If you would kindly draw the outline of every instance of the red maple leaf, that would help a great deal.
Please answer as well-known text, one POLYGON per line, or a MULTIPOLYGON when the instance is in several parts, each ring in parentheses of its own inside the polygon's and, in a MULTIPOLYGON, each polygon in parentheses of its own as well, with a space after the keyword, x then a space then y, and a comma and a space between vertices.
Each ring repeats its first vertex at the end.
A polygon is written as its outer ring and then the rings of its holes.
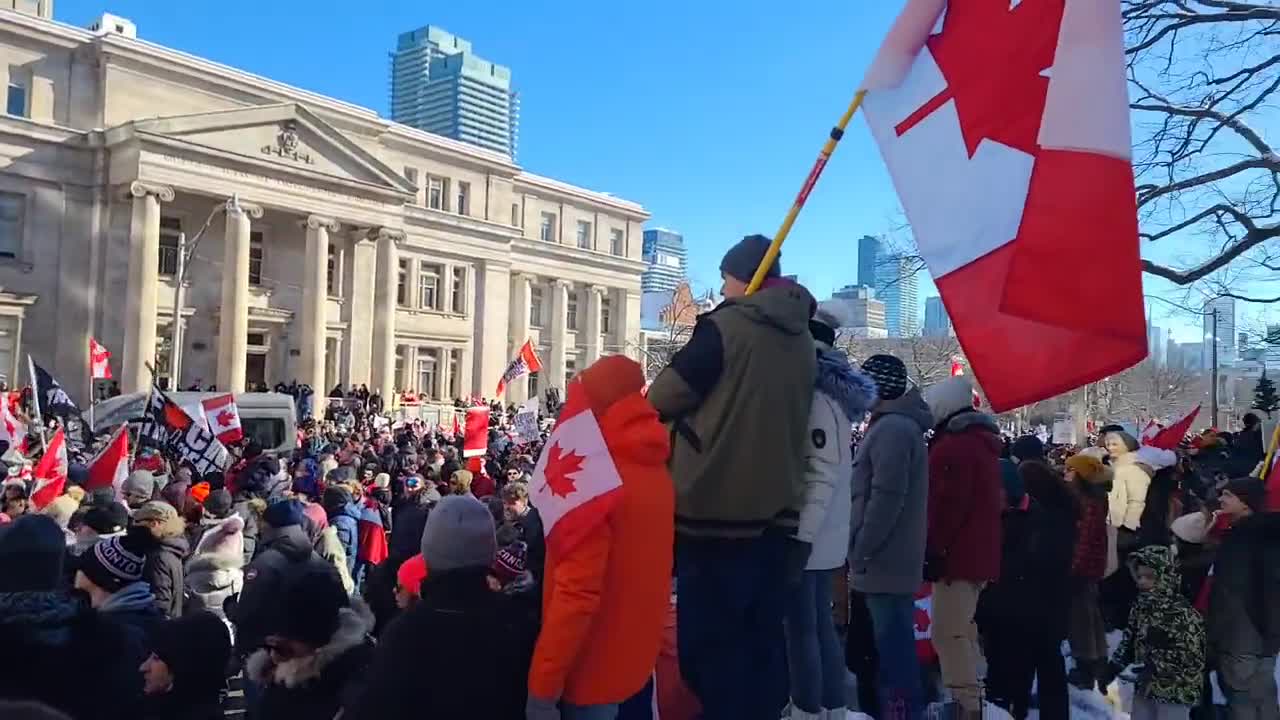
POLYGON ((548 449, 548 459, 544 472, 546 480, 544 487, 549 488, 552 494, 564 498, 576 491, 574 480, 569 476, 582 470, 582 465, 585 457, 577 454, 571 450, 567 453, 563 453, 557 442, 548 449))
POLYGON ((234 414, 228 410, 222 410, 215 418, 220 427, 230 427, 234 425, 236 419, 234 414))
POLYGON ((941 33, 928 38, 927 45, 948 84, 947 88, 915 110, 894 128, 900 137, 948 101, 954 101, 969 157, 973 156, 981 140, 988 139, 1034 155, 1038 148, 1037 139, 1044 111, 1049 79, 1042 74, 1054 61, 1065 0, 1022 0, 1012 8, 1010 0, 950 0, 941 33))

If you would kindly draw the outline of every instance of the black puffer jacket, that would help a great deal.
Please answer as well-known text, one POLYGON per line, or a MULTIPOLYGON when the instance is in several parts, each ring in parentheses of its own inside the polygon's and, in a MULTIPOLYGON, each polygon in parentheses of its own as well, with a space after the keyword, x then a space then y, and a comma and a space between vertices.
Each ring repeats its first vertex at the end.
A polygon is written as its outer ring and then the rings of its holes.
POLYGON ((265 627, 274 619, 285 572, 290 566, 314 560, 337 573, 336 568, 315 553, 312 542, 299 525, 277 529, 269 529, 263 538, 262 552, 246 567, 244 586, 240 595, 227 612, 236 629, 236 652, 243 657, 261 646, 266 634, 265 627))
POLYGON ((188 553, 189 548, 187 539, 182 534, 157 540, 156 546, 147 553, 142 577, 150 586, 158 608, 166 618, 175 618, 181 616, 184 603, 184 559, 188 553))

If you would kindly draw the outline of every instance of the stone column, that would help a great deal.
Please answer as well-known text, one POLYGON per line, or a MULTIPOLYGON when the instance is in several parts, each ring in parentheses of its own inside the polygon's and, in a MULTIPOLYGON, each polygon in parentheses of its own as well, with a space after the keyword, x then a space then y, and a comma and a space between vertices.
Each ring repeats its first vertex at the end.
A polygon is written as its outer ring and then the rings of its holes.
POLYGON ((565 364, 568 352, 567 311, 567 301, 570 283, 557 278, 550 283, 551 292, 550 355, 546 362, 548 373, 548 386, 558 388, 563 392, 566 382, 565 364))
MULTIPOLYGON (((340 224, 332 219, 312 214, 300 224, 306 229, 300 335, 301 365, 300 381, 310 384, 318 397, 327 396, 328 391, 326 374, 327 324, 327 264, 329 248, 329 233, 338 231, 340 224)), ((313 409, 319 407, 313 403, 313 409)))
POLYGON ((618 297, 621 303, 615 314, 615 320, 618 324, 617 329, 617 335, 622 354, 637 360, 641 358, 640 336, 641 322, 641 295, 639 291, 626 290, 618 292, 618 297))
POLYGON ((599 286, 588 286, 586 293, 585 351, 584 367, 580 371, 596 362, 603 353, 601 333, 601 314, 602 300, 605 289, 599 286))
MULTIPOLYGON (((511 273, 511 299, 509 305, 509 342, 505 348, 505 356, 502 360, 498 375, 491 379, 482 377, 482 382, 492 382, 496 384, 509 363, 529 338, 530 325, 529 320, 532 276, 520 273, 511 273)), ((510 402, 521 403, 528 399, 528 388, 527 379, 521 379, 511 383, 506 392, 507 398, 510 402)))
POLYGON ((372 365, 372 383, 384 399, 387 408, 395 389, 396 314, 397 308, 396 298, 398 281, 398 244, 404 241, 404 232, 389 228, 378 228, 370 231, 369 236, 376 244, 377 281, 376 281, 372 365))
POLYGON ((348 326, 348 340, 345 348, 348 355, 346 384, 371 384, 371 361, 375 300, 375 287, 379 284, 371 281, 377 277, 375 241, 370 238, 367 230, 360 230, 352 234, 350 245, 350 260, 344 276, 352 280, 344 285, 348 326))
POLYGON ((437 376, 439 385, 438 392, 435 396, 442 402, 451 403, 455 398, 451 397, 450 390, 451 373, 450 370, 450 355, 453 349, 452 346, 437 346, 435 350, 437 354, 438 362, 437 376))
POLYGON ((125 299, 125 332, 121 390, 126 393, 146 390, 152 385, 152 374, 146 365, 155 363, 157 311, 160 214, 160 201, 172 202, 176 195, 170 187, 134 181, 127 188, 127 197, 132 198, 132 216, 130 224, 127 295, 125 299))
POLYGON ((216 383, 219 390, 239 393, 245 391, 249 293, 250 218, 262 218, 262 207, 233 199, 225 203, 224 251, 216 383))

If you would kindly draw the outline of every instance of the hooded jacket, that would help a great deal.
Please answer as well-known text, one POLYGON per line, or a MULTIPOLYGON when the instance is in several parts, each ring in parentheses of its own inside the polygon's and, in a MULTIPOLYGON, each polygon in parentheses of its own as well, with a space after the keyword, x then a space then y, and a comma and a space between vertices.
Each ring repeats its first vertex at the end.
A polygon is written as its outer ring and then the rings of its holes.
POLYGON ((373 626, 373 617, 362 601, 353 600, 352 605, 339 611, 338 626, 326 644, 307 656, 274 664, 265 649, 259 649, 247 659, 245 669, 248 676, 262 687, 261 694, 252 713, 254 717, 275 720, 312 720, 333 718, 346 705, 354 703, 365 681, 374 650, 368 636, 373 626))
POLYGON ((1139 529, 1146 502, 1146 497, 1151 481, 1151 472, 1138 463, 1138 452, 1128 452, 1112 459, 1111 463, 1114 473, 1113 483, 1109 496, 1109 521, 1112 527, 1119 528, 1123 527, 1135 532, 1139 529))
POLYGON ((237 600, 228 611, 228 616, 236 627, 236 648, 240 655, 245 655, 259 647, 265 637, 265 626, 272 618, 285 571, 292 565, 306 562, 313 558, 323 562, 315 552, 311 541, 298 524, 271 530, 263 537, 263 551, 245 568, 243 589, 237 600))
POLYGON ((125 628, 128 641, 125 656, 129 658, 136 658, 135 667, 143 661, 150 652, 151 634, 156 626, 164 619, 157 606, 155 598, 146 582, 139 581, 127 585, 111 595, 97 608, 97 612, 119 623, 125 628))
POLYGON ((540 699, 558 699, 581 706, 620 703, 638 692, 650 678, 658 656, 663 625, 670 598, 674 498, 670 476, 663 461, 669 450, 666 434, 653 409, 640 394, 644 377, 639 364, 621 356, 610 356, 588 367, 567 389, 567 404, 588 403, 596 420, 622 484, 612 505, 580 541, 573 545, 557 544, 554 529, 548 544, 543 595, 543 621, 529 674, 529 694, 540 699))
POLYGON ((244 522, 239 516, 233 515, 228 518, 208 527, 201 537, 191 558, 186 565, 186 585, 188 596, 186 611, 208 610, 221 618, 226 619, 224 605, 227 599, 240 593, 244 584, 243 534, 244 522))
POLYGON ((913 595, 923 582, 923 567, 926 543, 928 495, 927 457, 924 434, 932 424, 932 413, 917 388, 896 399, 882 402, 875 410, 865 435, 855 454, 852 487, 851 534, 849 560, 852 585, 858 592, 913 595))
POLYGON ((137 666, 145 659, 123 626, 64 592, 0 592, 0 668, 0 698, 13 701, 27 700, 43 703, 76 718, 92 718, 104 720, 135 720, 143 686, 137 666), (76 675, 73 686, 67 674, 77 668, 93 669, 76 675))
POLYGON ((157 605, 163 615, 168 618, 181 617, 184 603, 184 561, 190 548, 184 533, 157 538, 155 547, 147 552, 142 579, 149 584, 157 605))
POLYGON ((676 490, 676 527, 682 535, 728 538, 750 538, 760 536, 771 524, 795 531, 803 498, 804 457, 808 441, 808 421, 816 370, 814 344, 807 325, 814 302, 808 291, 795 283, 782 283, 741 298, 729 299, 699 318, 688 344, 679 351, 650 387, 647 396, 664 422, 672 423, 670 467, 676 490))
POLYGON ((1235 522, 1227 533, 1214 558, 1212 584, 1209 594, 1207 629, 1211 656, 1238 655, 1275 656, 1280 650, 1280 513, 1256 513, 1235 522))
POLYGON ((1131 611, 1123 638, 1112 657, 1112 668, 1117 669, 1138 664, 1136 693, 1151 700, 1174 705, 1195 706, 1200 702, 1206 659, 1205 628, 1200 616, 1181 593, 1181 582, 1170 548, 1153 545, 1136 551, 1129 557, 1129 565, 1147 567, 1155 570, 1156 582, 1152 590, 1139 593, 1131 611))
POLYGON ((813 545, 806 569, 825 570, 843 566, 848 554, 850 529, 851 486, 853 471, 853 453, 850 440, 853 422, 861 421, 875 400, 876 388, 871 380, 851 367, 845 354, 824 347, 817 352, 817 381, 810 412, 808 441, 805 455, 804 498, 797 538, 813 545))
POLYGON ((332 488, 326 492, 325 509, 328 515, 329 526, 335 529, 345 554, 348 572, 354 577, 358 558, 360 509, 352 502, 349 494, 344 491, 336 494, 332 488), (339 497, 345 498, 338 502, 339 497))
POLYGON ((946 418, 937 428, 929 450, 928 527, 928 554, 942 560, 943 579, 978 583, 994 581, 1000 577, 1001 535, 1001 516, 1004 494, 999 465, 1001 446, 998 426, 990 415, 969 409, 946 418))

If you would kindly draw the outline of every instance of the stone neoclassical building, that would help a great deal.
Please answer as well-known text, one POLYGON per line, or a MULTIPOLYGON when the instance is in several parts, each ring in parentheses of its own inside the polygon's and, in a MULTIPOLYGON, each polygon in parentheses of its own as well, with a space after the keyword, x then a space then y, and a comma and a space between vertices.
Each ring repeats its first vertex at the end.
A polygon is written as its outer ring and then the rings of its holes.
POLYGON ((295 379, 322 388, 363 382, 385 393, 410 388, 436 400, 493 392, 506 364, 526 339, 532 339, 546 367, 538 379, 513 384, 508 399, 520 401, 537 385, 562 387, 566 379, 604 353, 639 355, 642 206, 525 172, 507 157, 392 123, 374 112, 111 31, 95 33, 9 10, 0 10, 0 86, 8 86, 6 114, 0 116, 0 374, 25 383, 25 353, 55 372, 76 398, 86 398, 88 339, 94 336, 113 352, 112 365, 125 392, 148 387, 150 361, 165 378, 179 355, 178 387, 197 382, 234 390, 295 379), (179 238, 194 246, 180 307, 175 302, 179 238), (181 347, 169 347, 173 322, 183 323, 181 347))

